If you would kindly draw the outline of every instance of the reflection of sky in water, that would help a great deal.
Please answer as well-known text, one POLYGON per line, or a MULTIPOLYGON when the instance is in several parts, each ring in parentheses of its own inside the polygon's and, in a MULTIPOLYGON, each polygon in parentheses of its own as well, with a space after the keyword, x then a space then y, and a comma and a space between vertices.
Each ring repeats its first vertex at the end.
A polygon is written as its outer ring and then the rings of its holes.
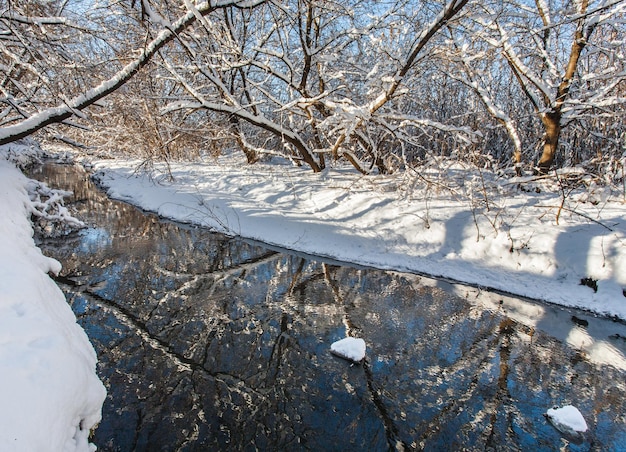
POLYGON ((79 246, 79 251, 82 253, 92 253, 100 248, 110 246, 112 241, 112 239, 108 231, 102 228, 89 228, 81 231, 81 235, 82 239, 79 246))

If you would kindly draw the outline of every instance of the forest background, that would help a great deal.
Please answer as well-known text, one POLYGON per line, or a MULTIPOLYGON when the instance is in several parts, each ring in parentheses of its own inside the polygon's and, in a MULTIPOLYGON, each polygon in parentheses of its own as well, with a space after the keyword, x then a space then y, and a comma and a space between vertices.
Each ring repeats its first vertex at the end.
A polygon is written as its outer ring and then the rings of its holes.
POLYGON ((620 0, 514 0, 482 2, 469 0, 431 1, 224 0, 207 2, 159 0, 97 0, 0 1, 0 145, 31 136, 44 140, 59 140, 77 146, 126 152, 146 160, 189 160, 234 149, 242 150, 249 163, 279 156, 317 172, 345 161, 363 174, 415 171, 453 161, 510 175, 551 175, 554 168, 578 168, 557 179, 577 184, 605 184, 624 190, 626 70, 624 66, 626 1, 620 0))

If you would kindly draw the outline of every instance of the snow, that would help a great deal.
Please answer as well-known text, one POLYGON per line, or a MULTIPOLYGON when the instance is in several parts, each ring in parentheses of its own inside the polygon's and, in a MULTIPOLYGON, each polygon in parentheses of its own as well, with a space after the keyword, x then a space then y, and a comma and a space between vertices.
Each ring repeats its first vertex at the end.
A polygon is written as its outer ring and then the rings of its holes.
POLYGON ((96 449, 88 440, 89 431, 100 421, 102 404, 106 394, 104 387, 95 373, 96 355, 85 333, 79 326, 63 294, 47 273, 59 273, 61 267, 58 261, 45 257, 35 245, 32 237, 33 229, 29 219, 35 208, 27 193, 28 179, 11 163, 0 156, 0 295, 0 451, 86 451, 96 449))
POLYGON ((588 427, 584 418, 578 409, 571 405, 560 407, 555 407, 547 410, 546 415, 556 428, 567 433, 569 432, 582 433, 586 432, 588 427))
POLYGON ((425 274, 569 307, 581 308, 600 315, 626 318, 626 206, 620 196, 615 198, 599 187, 580 192, 571 192, 564 201, 559 190, 535 192, 542 182, 525 179, 497 178, 487 172, 478 175, 475 170, 450 166, 441 174, 424 169, 418 176, 407 173, 385 176, 362 176, 350 168, 333 168, 317 173, 288 165, 258 163, 251 166, 236 154, 214 161, 157 165, 151 174, 136 172, 139 161, 105 160, 94 162, 96 176, 112 197, 124 200, 165 217, 206 227, 296 251, 378 268, 425 274), (597 291, 580 283, 585 278, 597 279, 597 291), (518 190, 518 183, 527 191, 518 190))
POLYGON ((331 351, 332 353, 345 359, 353 361, 358 363, 364 359, 366 351, 366 345, 364 340, 360 338, 346 337, 331 344, 331 351))

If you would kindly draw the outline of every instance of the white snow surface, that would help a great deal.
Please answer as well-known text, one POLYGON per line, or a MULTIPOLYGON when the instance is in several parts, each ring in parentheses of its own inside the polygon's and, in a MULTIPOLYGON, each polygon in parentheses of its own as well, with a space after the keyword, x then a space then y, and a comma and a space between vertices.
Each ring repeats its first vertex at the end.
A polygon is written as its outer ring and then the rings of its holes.
POLYGON ((620 193, 609 195, 607 189, 590 184, 588 189, 567 193, 564 203, 559 190, 548 191, 532 178, 500 178, 468 168, 450 166, 444 171, 362 176, 350 168, 334 168, 318 173, 284 164, 248 164, 231 155, 211 161, 162 165, 155 164, 150 173, 136 170, 141 161, 123 160, 104 160, 93 162, 97 177, 111 197, 124 200, 165 217, 301 252, 374 267, 425 274, 566 306, 582 308, 598 314, 626 318, 626 205, 620 193), (581 283, 582 278, 597 280, 597 292, 581 283), (519 190, 518 183, 528 191, 519 190))
POLYGON ((331 352, 341 357, 358 363, 364 359, 366 352, 366 344, 364 340, 360 338, 346 337, 331 344, 331 352))
POLYGON ((47 273, 58 273, 61 268, 60 262, 44 256, 34 243, 30 216, 34 208, 26 189, 29 180, 11 163, 0 156, 0 451, 88 451, 96 448, 88 442, 89 430, 99 422, 106 392, 96 373, 96 354, 85 333, 79 325, 63 294, 47 273))
POLYGON ((577 408, 571 405, 560 407, 555 407, 547 410, 546 414, 553 424, 560 430, 568 432, 573 432, 582 433, 586 432, 588 428, 585 419, 577 408))

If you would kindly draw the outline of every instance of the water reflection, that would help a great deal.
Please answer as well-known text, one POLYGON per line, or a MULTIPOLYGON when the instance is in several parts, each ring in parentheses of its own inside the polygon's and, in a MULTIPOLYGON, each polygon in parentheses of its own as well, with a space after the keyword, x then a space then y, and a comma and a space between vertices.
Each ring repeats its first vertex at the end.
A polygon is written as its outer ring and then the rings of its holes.
MULTIPOLYGON (((461 450, 619 450, 626 442, 626 382, 623 368, 595 364, 581 352, 542 332, 537 324, 515 320, 498 304, 486 308, 416 275, 341 266, 277 252, 240 240, 162 221, 125 204, 112 202, 92 187, 84 172, 69 167, 47 166, 43 175, 52 185, 75 190, 74 206, 90 228, 64 238, 44 241, 41 248, 64 263, 60 283, 99 354, 99 373, 110 391, 94 441, 103 451, 158 450, 461 450), (577 405, 591 428, 581 445, 568 443, 542 416, 548 407, 568 403, 577 405), (355 366, 330 354, 328 345, 348 334, 363 337, 368 344, 367 361, 355 366)), ((618 326, 599 334, 615 336, 616 349, 623 350, 618 326)), ((568 330, 585 329, 573 323, 568 330)))

